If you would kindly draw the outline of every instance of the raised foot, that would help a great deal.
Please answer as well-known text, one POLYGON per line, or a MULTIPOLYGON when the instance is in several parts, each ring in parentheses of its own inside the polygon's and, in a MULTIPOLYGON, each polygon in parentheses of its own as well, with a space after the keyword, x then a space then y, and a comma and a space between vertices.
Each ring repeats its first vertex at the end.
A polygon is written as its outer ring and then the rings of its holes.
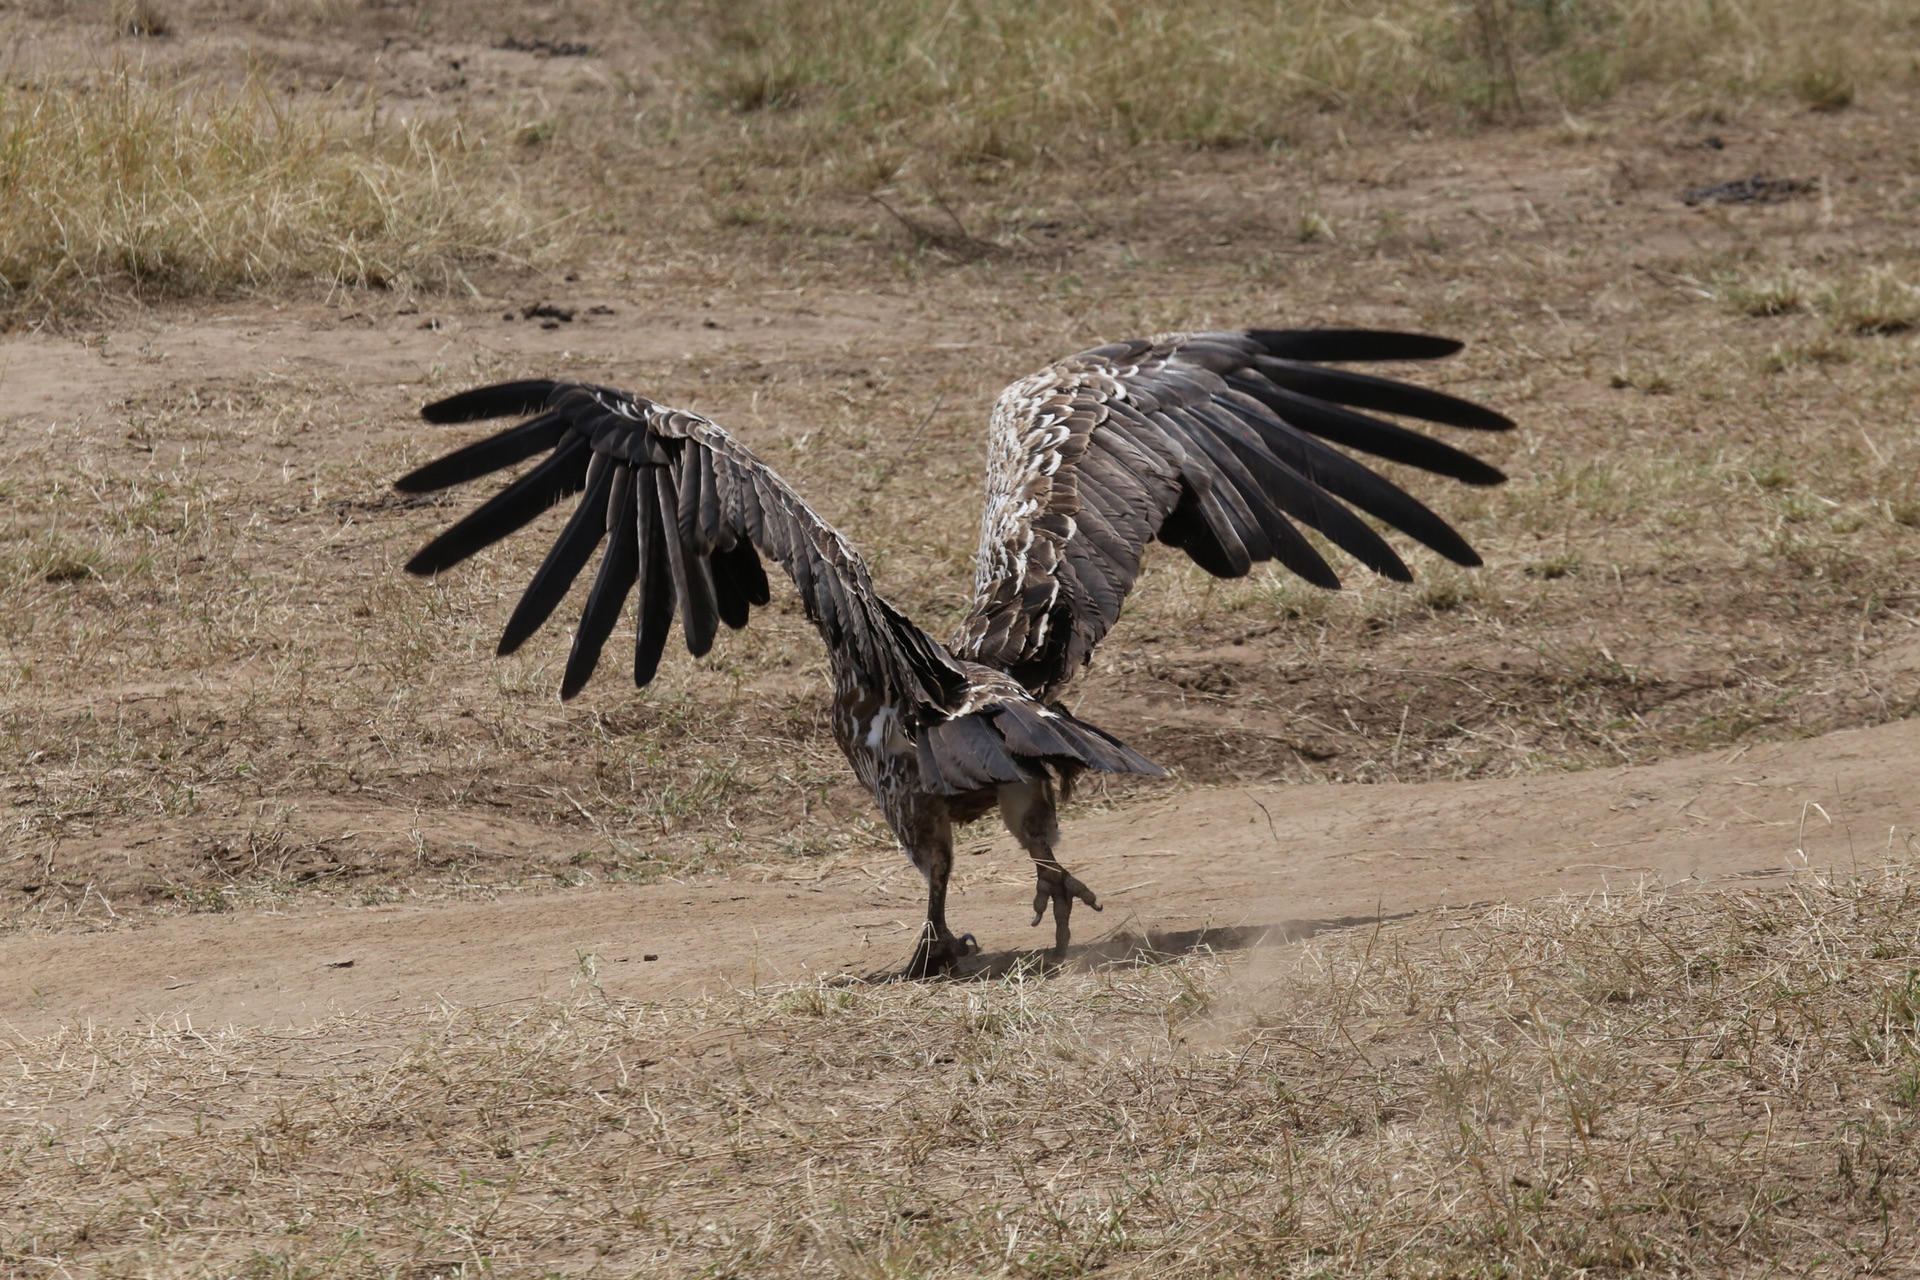
POLYGON ((1048 905, 1052 905, 1055 923, 1055 941, 1053 956, 1056 960, 1064 958, 1070 937, 1070 916, 1076 898, 1097 912, 1103 909, 1091 890, 1057 863, 1051 865, 1040 863, 1036 865, 1036 888, 1032 925, 1037 927, 1045 916, 1048 905))
POLYGON ((922 933, 920 941, 901 976, 909 980, 916 980, 951 972, 958 960, 979 953, 980 947, 972 934, 954 935, 950 934, 938 935, 930 925, 922 933))

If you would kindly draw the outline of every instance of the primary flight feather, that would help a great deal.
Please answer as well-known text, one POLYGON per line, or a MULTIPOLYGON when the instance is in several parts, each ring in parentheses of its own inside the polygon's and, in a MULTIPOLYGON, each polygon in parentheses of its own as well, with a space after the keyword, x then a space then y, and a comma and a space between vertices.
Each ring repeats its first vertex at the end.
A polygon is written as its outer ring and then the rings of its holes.
POLYGON ((835 738, 928 886, 928 920, 907 972, 945 971, 975 946, 945 921, 953 826, 997 809, 1036 864, 1035 925, 1053 908, 1056 956, 1065 953, 1074 901, 1099 909, 1098 898, 1056 860, 1058 798, 1083 771, 1161 776, 1158 766, 1062 707, 1058 698, 1117 619, 1152 541, 1180 548, 1212 575, 1236 578, 1269 559, 1328 589, 1340 581, 1301 525, 1388 578, 1410 580, 1405 562, 1356 509, 1464 566, 1480 559, 1442 517, 1342 449, 1354 450, 1478 485, 1501 483, 1503 474, 1465 452, 1375 414, 1478 430, 1510 429, 1507 417, 1447 394, 1327 364, 1447 357, 1461 344, 1424 335, 1341 328, 1175 334, 1093 348, 1012 384, 994 406, 972 606, 953 640, 941 644, 879 595, 856 549, 743 445, 708 418, 604 387, 536 379, 475 389, 424 408, 433 424, 526 415, 527 420, 415 470, 396 483, 406 493, 440 489, 547 456, 424 548, 406 566, 416 575, 445 571, 576 493, 580 500, 505 626, 498 652, 512 653, 548 619, 604 541, 561 684, 568 699, 589 679, 630 595, 638 594, 633 674, 640 687, 654 678, 676 613, 690 653, 707 653, 721 624, 738 630, 771 595, 763 557, 784 569, 829 651, 835 738))

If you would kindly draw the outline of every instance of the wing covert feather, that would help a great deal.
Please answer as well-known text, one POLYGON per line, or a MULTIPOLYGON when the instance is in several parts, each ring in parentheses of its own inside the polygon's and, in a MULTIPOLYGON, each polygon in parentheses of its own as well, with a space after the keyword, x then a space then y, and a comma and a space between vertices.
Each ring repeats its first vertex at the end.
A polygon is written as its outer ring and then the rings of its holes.
POLYGON ((1474 403, 1428 388, 1324 366, 1323 361, 1416 360, 1451 356, 1461 344, 1429 335, 1348 329, 1218 331, 1106 344, 1057 363, 1009 386, 995 404, 972 606, 951 647, 956 656, 1006 670, 1042 701, 1055 699, 1117 620, 1151 541, 1180 547, 1209 573, 1230 578, 1271 559, 1321 587, 1338 587, 1338 578, 1297 520, 1375 571, 1401 581, 1412 575, 1398 553, 1357 511, 1410 536, 1458 564, 1477 565, 1480 558, 1450 525, 1397 485, 1335 445, 1475 484, 1499 483, 1502 473, 1456 448, 1371 413, 1486 431, 1511 428, 1508 418, 1474 403))

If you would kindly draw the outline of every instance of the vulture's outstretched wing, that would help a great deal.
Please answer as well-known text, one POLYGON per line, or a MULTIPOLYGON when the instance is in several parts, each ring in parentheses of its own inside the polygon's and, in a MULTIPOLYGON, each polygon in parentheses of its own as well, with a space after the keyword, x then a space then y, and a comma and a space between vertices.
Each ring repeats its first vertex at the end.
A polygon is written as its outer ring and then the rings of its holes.
POLYGON ((1447 523, 1394 484, 1330 445, 1336 444, 1478 485, 1499 484, 1503 473, 1455 448, 1360 410, 1483 430, 1506 430, 1514 424, 1500 414, 1447 394, 1322 365, 1318 362, 1431 359, 1456 353, 1460 343, 1426 335, 1324 328, 1181 334, 1102 346, 1067 359, 1009 386, 994 407, 973 605, 951 648, 955 655, 1007 670, 1038 697, 1050 702, 1082 666, 1117 618, 1151 540, 1177 546, 1214 576, 1238 577, 1259 561, 1275 560, 1314 584, 1337 589, 1340 580, 1294 522, 1310 527, 1375 571, 1401 581, 1412 576, 1400 558, 1349 503, 1462 565, 1478 565, 1479 557, 1447 523))
POLYGON ((583 495, 506 625, 497 651, 510 654, 548 619, 603 539, 609 540, 584 608, 564 675, 561 696, 569 699, 588 681, 629 593, 638 586, 639 616, 633 673, 640 687, 654 678, 677 609, 689 651, 698 657, 710 649, 720 622, 738 630, 770 598, 763 554, 785 568, 823 639, 884 688, 873 690, 901 709, 956 707, 965 701, 967 677, 942 648, 875 593, 863 558, 779 477, 723 429, 702 417, 598 386, 531 380, 481 388, 428 405, 421 413, 429 423, 452 423, 531 413, 531 419, 421 467, 395 482, 404 493, 432 491, 474 479, 545 453, 547 457, 422 549, 406 566, 412 574, 433 574, 510 535, 570 495, 583 495))

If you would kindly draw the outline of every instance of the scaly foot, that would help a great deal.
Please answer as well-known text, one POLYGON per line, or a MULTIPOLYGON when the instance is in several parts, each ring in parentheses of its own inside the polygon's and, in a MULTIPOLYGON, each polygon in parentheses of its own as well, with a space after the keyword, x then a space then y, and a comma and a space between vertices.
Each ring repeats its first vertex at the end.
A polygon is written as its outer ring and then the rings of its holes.
POLYGON ((1097 912, 1103 909, 1091 890, 1057 863, 1036 863, 1036 890, 1032 925, 1038 927, 1050 902, 1053 908, 1056 935, 1053 956, 1055 960, 1064 959, 1070 936, 1069 921, 1075 898, 1097 912))
POLYGON ((930 922, 923 930, 917 947, 901 976, 909 980, 919 980, 939 974, 950 973, 958 960, 979 953, 980 947, 972 934, 957 935, 937 932, 930 922))

